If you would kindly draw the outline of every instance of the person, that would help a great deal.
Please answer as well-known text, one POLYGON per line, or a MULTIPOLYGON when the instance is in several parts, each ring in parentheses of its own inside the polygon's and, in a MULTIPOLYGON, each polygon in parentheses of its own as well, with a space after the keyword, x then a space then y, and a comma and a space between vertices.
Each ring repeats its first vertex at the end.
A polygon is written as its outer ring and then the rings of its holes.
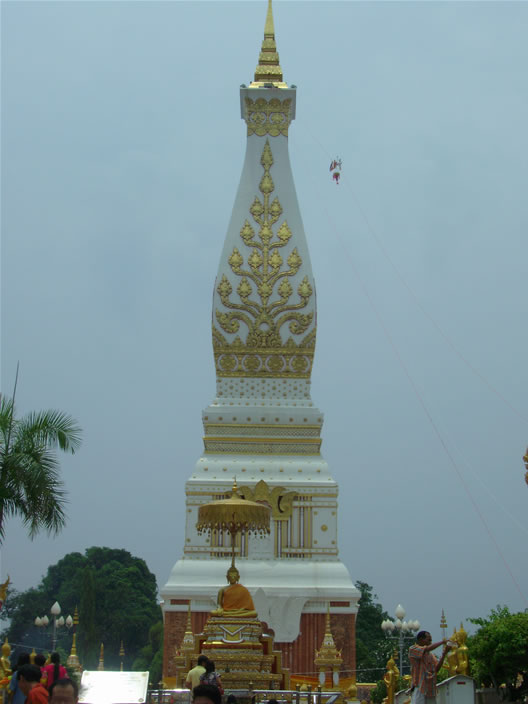
POLYGON ((222 700, 222 696, 218 687, 205 684, 200 684, 193 689, 192 704, 221 704, 222 700))
POLYGON ((210 685, 215 686, 220 690, 220 694, 224 693, 223 685, 222 684, 220 675, 215 671, 215 662, 209 659, 205 665, 205 673, 200 676, 200 684, 206 684, 210 685))
POLYGON ((42 668, 42 676, 45 680, 45 684, 48 690, 48 692, 54 681, 68 677, 65 667, 60 664, 60 656, 58 652, 53 652, 50 657, 51 663, 42 668))
POLYGON ((76 682, 69 678, 62 678, 55 681, 51 686, 49 692, 49 704, 78 704, 78 686, 76 682))
POLYGON ((43 669, 46 663, 46 657, 43 653, 39 653, 35 655, 33 664, 40 668, 41 672, 41 683, 46 685, 46 676, 43 671, 43 669))
POLYGON ((25 665, 30 665, 30 655, 28 652, 24 652, 19 655, 16 667, 15 667, 8 687, 11 697, 10 704, 24 704, 26 696, 19 687, 17 676, 18 669, 25 665))
POLYGON ((445 638, 438 642, 432 644, 432 638, 430 633, 426 631, 420 631, 416 637, 416 644, 410 647, 409 652, 409 656, 411 667, 411 704, 434 704, 436 700, 436 676, 438 671, 442 665, 448 651, 447 641, 445 638), (444 644, 444 649, 439 660, 432 652, 432 651, 444 644))
POLYGON ((200 679, 201 675, 205 674, 206 670, 205 666, 208 660, 207 656, 202 654, 198 657, 197 661, 197 665, 188 672, 186 677, 185 684, 186 687, 192 690, 200 684, 200 679))
POLYGON ((258 615, 251 596, 247 588, 239 584, 240 574, 237 568, 232 564, 226 574, 228 585, 220 589, 218 593, 217 602, 218 608, 210 613, 214 616, 222 616, 230 618, 256 618, 258 615))
POLYGON ((35 665, 28 664, 20 667, 17 671, 18 684, 20 689, 26 697, 26 704, 48 704, 48 691, 41 683, 41 673, 40 668, 35 665))

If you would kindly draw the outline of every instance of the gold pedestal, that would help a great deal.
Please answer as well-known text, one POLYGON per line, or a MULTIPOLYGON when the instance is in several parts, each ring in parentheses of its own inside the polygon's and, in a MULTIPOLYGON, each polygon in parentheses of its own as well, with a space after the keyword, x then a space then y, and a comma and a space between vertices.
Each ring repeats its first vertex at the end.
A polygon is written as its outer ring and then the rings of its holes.
POLYGON ((282 668, 282 652, 273 650, 273 637, 263 634, 261 621, 255 619, 233 618, 222 616, 210 616, 204 628, 203 633, 195 636, 195 651, 191 657, 189 652, 186 658, 182 658, 183 652, 175 658, 178 670, 177 679, 184 677, 187 671, 183 672, 182 667, 187 668, 191 663, 195 663, 200 652, 214 661, 216 670, 221 676, 225 690, 234 689, 249 689, 251 685, 255 689, 287 689, 289 685, 289 671, 282 668))

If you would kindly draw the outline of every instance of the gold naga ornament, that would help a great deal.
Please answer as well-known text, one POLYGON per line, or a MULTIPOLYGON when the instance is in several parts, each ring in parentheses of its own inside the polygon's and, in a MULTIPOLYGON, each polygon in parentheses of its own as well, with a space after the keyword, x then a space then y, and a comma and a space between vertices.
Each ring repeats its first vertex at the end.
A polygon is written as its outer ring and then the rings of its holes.
POLYGON ((259 226, 258 235, 247 218, 240 232, 242 242, 250 252, 233 248, 228 260, 232 272, 239 280, 236 290, 240 302, 232 300, 233 285, 224 273, 216 289, 225 311, 216 309, 215 314, 218 325, 225 333, 234 334, 239 331, 241 321, 248 329, 245 342, 238 335, 230 344, 213 323, 213 345, 217 372, 219 376, 297 377, 309 379, 314 355, 316 331, 315 324, 305 337, 297 342, 291 336, 283 343, 280 330, 287 324, 290 333, 296 337, 306 332, 314 322, 314 311, 302 312, 309 304, 314 292, 307 275, 297 285, 298 302, 292 301, 293 288, 289 280, 299 272, 303 262, 296 247, 289 253, 285 262, 280 250, 286 246, 293 235, 285 219, 274 234, 272 227, 278 222, 283 210, 278 198, 270 199, 275 187, 270 172, 274 161, 268 139, 266 140, 260 160, 264 173, 259 184, 262 199, 256 196, 249 210, 255 223, 259 226))
POLYGON ((199 507, 198 512, 198 520, 196 527, 199 534, 206 532, 211 533, 228 532, 231 536, 232 560, 231 565, 235 567, 235 543, 237 534, 244 534, 249 535, 253 534, 262 536, 270 533, 270 509, 267 505, 247 500, 238 495, 237 483, 235 479, 232 490, 231 498, 209 502, 199 507))

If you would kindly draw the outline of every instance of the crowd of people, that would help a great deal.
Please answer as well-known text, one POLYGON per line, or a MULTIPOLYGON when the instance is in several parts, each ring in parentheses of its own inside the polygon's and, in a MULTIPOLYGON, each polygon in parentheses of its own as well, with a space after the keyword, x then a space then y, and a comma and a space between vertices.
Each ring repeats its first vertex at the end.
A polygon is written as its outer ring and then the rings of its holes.
POLYGON ((32 665, 29 653, 22 653, 19 657, 8 687, 11 697, 11 704, 78 704, 78 686, 76 682, 68 677, 66 669, 60 662, 60 657, 58 653, 52 653, 50 663, 46 665, 46 659, 43 655, 37 654, 32 665))

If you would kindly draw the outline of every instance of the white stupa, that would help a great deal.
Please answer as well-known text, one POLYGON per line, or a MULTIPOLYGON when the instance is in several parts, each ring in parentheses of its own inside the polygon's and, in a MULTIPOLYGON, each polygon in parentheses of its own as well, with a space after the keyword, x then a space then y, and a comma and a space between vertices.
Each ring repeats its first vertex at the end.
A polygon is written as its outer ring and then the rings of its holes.
POLYGON ((171 654, 182 639, 189 601, 192 609, 194 632, 199 632, 215 602, 219 587, 225 585, 225 575, 230 562, 230 536, 207 537, 196 532, 198 508, 202 503, 229 496, 235 477, 242 496, 269 503, 272 510, 271 536, 243 538, 237 547, 237 563, 242 582, 250 591, 260 618, 274 631, 276 646, 282 649, 284 664, 294 672, 313 671, 314 650, 323 641, 328 603, 337 646, 343 650, 344 671, 355 667, 355 617, 359 595, 347 569, 338 556, 338 488, 320 451, 323 414, 311 400, 310 381, 316 338, 316 293, 309 253, 292 174, 288 150, 288 131, 295 116, 296 88, 284 83, 276 46, 271 4, 269 0, 264 36, 254 82, 240 89, 241 115, 247 126, 247 147, 240 183, 219 264, 213 299, 212 332, 217 381, 215 398, 203 413, 204 451, 186 485, 186 535, 183 556, 176 562, 162 591, 165 626, 165 676, 171 676, 171 654))

